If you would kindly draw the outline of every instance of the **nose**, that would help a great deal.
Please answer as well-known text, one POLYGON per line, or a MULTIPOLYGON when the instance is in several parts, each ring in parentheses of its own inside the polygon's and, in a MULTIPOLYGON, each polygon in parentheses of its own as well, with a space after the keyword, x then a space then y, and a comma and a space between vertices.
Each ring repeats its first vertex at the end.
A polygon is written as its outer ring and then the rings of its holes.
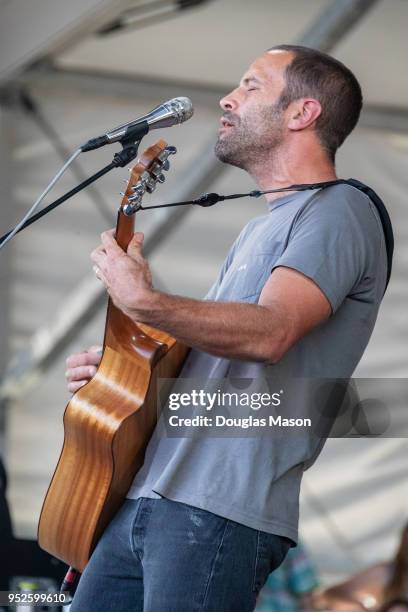
POLYGON ((233 111, 237 109, 238 104, 235 95, 234 97, 235 90, 234 90, 226 96, 220 100, 220 107, 221 107, 223 111, 233 111))

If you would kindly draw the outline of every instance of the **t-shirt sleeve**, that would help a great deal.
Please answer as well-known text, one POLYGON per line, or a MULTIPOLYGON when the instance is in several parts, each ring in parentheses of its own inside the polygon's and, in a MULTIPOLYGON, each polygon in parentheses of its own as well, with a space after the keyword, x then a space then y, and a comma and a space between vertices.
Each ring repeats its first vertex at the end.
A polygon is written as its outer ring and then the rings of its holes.
POLYGON ((351 196, 345 191, 335 194, 321 192, 300 212, 293 225, 286 248, 281 256, 274 264, 273 269, 283 266, 297 270, 315 282, 330 302, 334 314, 347 296, 363 288, 359 286, 363 280, 367 281, 375 247, 380 248, 380 237, 378 225, 366 196, 351 196))

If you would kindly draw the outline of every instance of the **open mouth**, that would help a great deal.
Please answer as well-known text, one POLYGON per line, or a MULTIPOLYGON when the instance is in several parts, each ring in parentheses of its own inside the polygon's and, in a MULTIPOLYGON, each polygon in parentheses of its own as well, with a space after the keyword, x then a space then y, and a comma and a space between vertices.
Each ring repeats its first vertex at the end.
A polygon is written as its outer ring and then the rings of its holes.
POLYGON ((233 127, 234 124, 232 123, 226 119, 225 118, 221 118, 220 123, 220 129, 224 129, 228 128, 233 127))

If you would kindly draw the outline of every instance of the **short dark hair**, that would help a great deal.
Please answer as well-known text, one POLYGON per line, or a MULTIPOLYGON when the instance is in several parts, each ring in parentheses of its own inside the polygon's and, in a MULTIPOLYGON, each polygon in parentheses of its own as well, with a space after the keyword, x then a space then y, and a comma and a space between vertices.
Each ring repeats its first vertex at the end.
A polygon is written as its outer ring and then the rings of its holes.
POLYGON ((317 50, 307 47, 295 45, 277 45, 267 51, 281 50, 290 52, 294 54, 293 60, 286 68, 285 74, 286 84, 278 102, 279 108, 286 109, 292 101, 300 98, 312 96, 321 102, 322 112, 316 122, 316 130, 322 145, 330 157, 334 161, 336 151, 357 124, 362 106, 362 94, 360 85, 353 73, 341 62, 326 54, 317 50))

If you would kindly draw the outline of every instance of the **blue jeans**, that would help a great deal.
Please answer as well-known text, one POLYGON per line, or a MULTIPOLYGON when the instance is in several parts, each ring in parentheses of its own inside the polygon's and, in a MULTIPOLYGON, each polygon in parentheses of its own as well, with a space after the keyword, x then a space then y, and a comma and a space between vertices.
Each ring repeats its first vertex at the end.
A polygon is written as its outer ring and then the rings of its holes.
POLYGON ((290 541, 282 537, 255 530, 206 511, 164 498, 156 499, 141 498, 126 501, 101 538, 80 580, 70 612, 205 612, 248 612, 254 609, 257 595, 270 573, 281 564, 290 546, 290 541))

